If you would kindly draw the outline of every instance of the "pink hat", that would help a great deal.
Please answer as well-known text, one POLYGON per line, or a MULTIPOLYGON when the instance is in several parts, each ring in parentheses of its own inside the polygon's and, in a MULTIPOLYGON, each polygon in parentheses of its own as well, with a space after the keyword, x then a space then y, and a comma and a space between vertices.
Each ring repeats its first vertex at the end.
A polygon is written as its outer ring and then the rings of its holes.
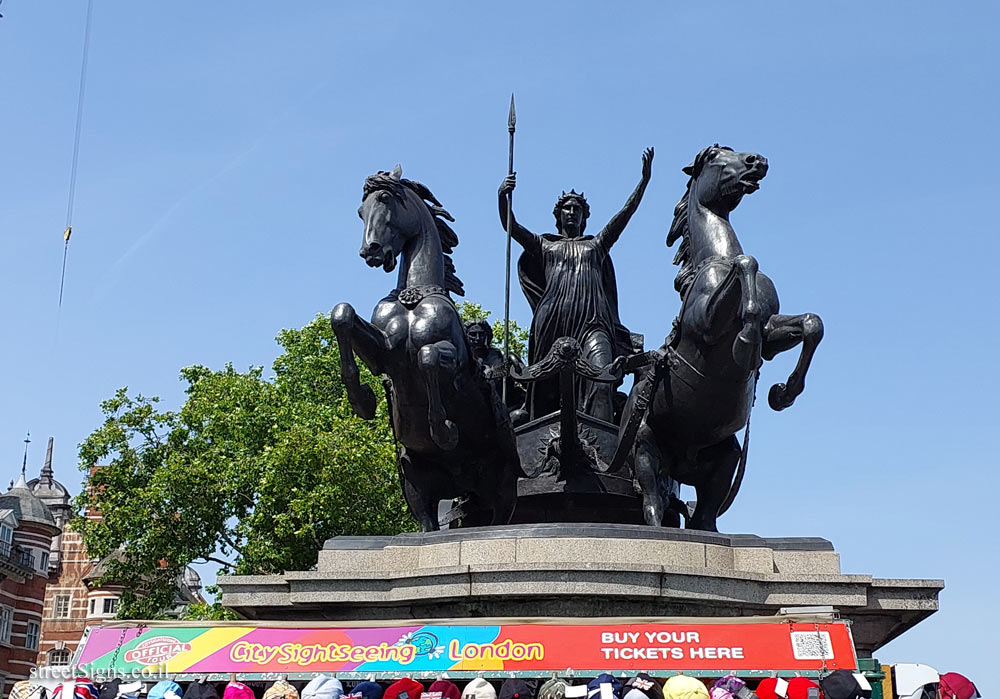
POLYGON ((228 683, 225 688, 222 699, 255 699, 253 692, 246 684, 236 681, 228 683))
POLYGON ((975 686, 969 679, 958 673, 951 672, 940 675, 939 686, 940 696, 944 699, 971 699, 981 696, 975 686))

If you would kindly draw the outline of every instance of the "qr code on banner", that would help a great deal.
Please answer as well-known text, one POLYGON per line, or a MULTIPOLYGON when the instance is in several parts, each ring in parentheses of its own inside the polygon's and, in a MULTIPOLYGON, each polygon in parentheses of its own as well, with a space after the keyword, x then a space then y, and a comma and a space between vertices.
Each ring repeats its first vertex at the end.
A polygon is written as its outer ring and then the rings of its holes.
POLYGON ((830 660, 834 658, 829 631, 811 631, 807 632, 790 632, 793 649, 793 655, 796 660, 830 660))

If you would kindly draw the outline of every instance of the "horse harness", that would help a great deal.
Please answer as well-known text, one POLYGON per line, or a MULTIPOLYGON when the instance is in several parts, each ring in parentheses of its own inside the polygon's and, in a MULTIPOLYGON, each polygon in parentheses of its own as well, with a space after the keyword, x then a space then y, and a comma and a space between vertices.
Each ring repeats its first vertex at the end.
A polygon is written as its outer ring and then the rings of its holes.
MULTIPOLYGON (((707 378, 677 350, 681 339, 681 322, 690 294, 690 284, 683 295, 681 310, 672 322, 672 328, 661 349, 646 353, 649 367, 637 385, 635 405, 623 432, 609 471, 614 471, 623 466, 626 459, 631 454, 638 431, 649 409, 656 389, 662 379, 671 372, 676 373, 683 366, 701 378, 707 378)), ((741 451, 734 478, 726 497, 717 514, 722 515, 732 504, 740 488, 744 476, 748 453, 750 430, 750 417, 756 398, 756 389, 759 373, 759 367, 754 376, 753 397, 747 418, 741 451)), ((711 256, 700 262, 691 277, 691 285, 700 272, 711 263, 726 262, 727 258, 720 256, 711 256)))
POLYGON ((416 286, 408 286, 402 289, 394 289, 389 295, 390 298, 394 298, 402 305, 410 311, 425 299, 431 296, 440 296, 450 301, 454 306, 454 302, 449 294, 448 290, 439 285, 418 285, 416 286))

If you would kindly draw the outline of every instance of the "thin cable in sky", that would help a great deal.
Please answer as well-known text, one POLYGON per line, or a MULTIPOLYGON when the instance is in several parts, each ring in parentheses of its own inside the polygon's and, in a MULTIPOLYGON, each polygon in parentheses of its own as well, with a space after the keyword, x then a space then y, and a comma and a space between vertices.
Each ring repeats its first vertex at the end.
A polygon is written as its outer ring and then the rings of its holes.
POLYGON ((66 227, 64 233, 64 251, 61 271, 58 307, 61 311, 64 292, 66 267, 68 254, 68 248, 72 231, 72 219, 75 196, 79 152, 82 129, 82 121, 90 40, 93 0, 88 0, 88 5, 85 26, 83 52, 79 87, 74 140, 66 218, 66 227))

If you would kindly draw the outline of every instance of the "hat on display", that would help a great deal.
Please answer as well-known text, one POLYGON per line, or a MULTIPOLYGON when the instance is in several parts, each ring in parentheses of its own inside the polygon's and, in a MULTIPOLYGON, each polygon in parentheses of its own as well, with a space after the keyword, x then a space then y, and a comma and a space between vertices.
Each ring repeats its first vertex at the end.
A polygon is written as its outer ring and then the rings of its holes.
POLYGON ((99 693, 95 685, 87 677, 81 677, 70 683, 61 683, 57 685, 53 692, 53 699, 98 699, 99 693))
POLYGON ((383 689, 379 683, 372 681, 362 681, 353 688, 348 696, 352 699, 382 699, 383 695, 383 689))
POLYGON ((301 693, 301 699, 339 699, 343 693, 343 687, 341 682, 334 677, 322 674, 313 678, 303 689, 301 693))
MULTIPOLYGON (((117 687, 117 692, 114 699, 136 699, 144 690, 142 681, 134 681, 132 682, 120 682, 117 687)), ((180 699, 180 688, 178 684, 175 691, 172 687, 173 695, 168 699, 180 699)), ((170 683, 176 685, 175 682, 170 681, 170 683)))
POLYGON ((206 681, 202 678, 189 684, 183 695, 183 699, 220 699, 217 690, 214 684, 206 681))
POLYGON ((664 694, 666 699, 711 699, 708 690, 703 682, 696 678, 684 675, 676 675, 667 679, 663 688, 664 694))
POLYGON ((565 699, 566 690, 569 685, 566 681, 558 678, 551 678, 542 684, 539 690, 537 699, 565 699))
MULTIPOLYGON (((149 690, 148 699, 181 699, 183 693, 179 684, 169 679, 159 681, 149 690)), ((119 696, 123 695, 130 694, 124 686, 118 686, 119 696)))
POLYGON ((749 689, 744 681, 735 675, 728 675, 716 681, 710 692, 712 699, 753 699, 756 695, 749 689))
POLYGON ((27 680, 22 680, 14 683, 11 689, 8 699, 45 699, 46 695, 45 688, 41 685, 33 683, 27 680))
POLYGON ((646 673, 642 672, 637 675, 625 683, 623 691, 625 692, 623 699, 663 699, 663 691, 661 685, 657 680, 646 673))
POLYGON ((535 693, 535 687, 522 679, 511 678, 504 681, 501 686, 497 699, 534 699, 535 693))
MULTIPOLYGON (((119 694, 119 687, 122 683, 121 678, 114 678, 100 685, 99 690, 99 699, 116 699, 119 694)), ((9 699, 14 699, 14 693, 13 688, 9 699)))
POLYGON ((255 699, 253 692, 248 685, 238 681, 229 681, 224 690, 222 699, 255 699))
POLYGON ((959 673, 949 672, 940 675, 939 684, 939 694, 942 699, 974 699, 981 696, 975 685, 967 678, 959 673))
POLYGON ((419 699, 424 692, 424 688, 422 684, 408 677, 404 677, 390 685, 385 691, 383 695, 383 699, 419 699))
POLYGON ((587 699, 619 699, 622 695, 622 685, 620 681, 607 673, 602 673, 587 683, 587 699))
POLYGON ((839 669, 819 680, 820 688, 827 699, 870 699, 872 692, 871 686, 863 675, 844 669, 839 669))
POLYGON ((218 693, 213 683, 204 681, 204 679, 200 679, 190 683, 184 693, 183 699, 219 699, 218 693))
POLYGON ((806 677, 794 677, 788 681, 787 696, 788 699, 808 699, 810 689, 814 688, 818 690, 820 689, 819 685, 806 677))
POLYGON ((479 676, 468 683, 462 692, 462 699, 497 699, 497 694, 495 689, 491 683, 479 676))
POLYGON ((451 681, 441 679, 436 681, 431 684, 427 691, 423 693, 423 699, 461 699, 461 692, 457 686, 451 681))
POLYGON ((283 679, 279 679, 264 692, 263 699, 299 699, 299 694, 297 689, 290 683, 283 679))

